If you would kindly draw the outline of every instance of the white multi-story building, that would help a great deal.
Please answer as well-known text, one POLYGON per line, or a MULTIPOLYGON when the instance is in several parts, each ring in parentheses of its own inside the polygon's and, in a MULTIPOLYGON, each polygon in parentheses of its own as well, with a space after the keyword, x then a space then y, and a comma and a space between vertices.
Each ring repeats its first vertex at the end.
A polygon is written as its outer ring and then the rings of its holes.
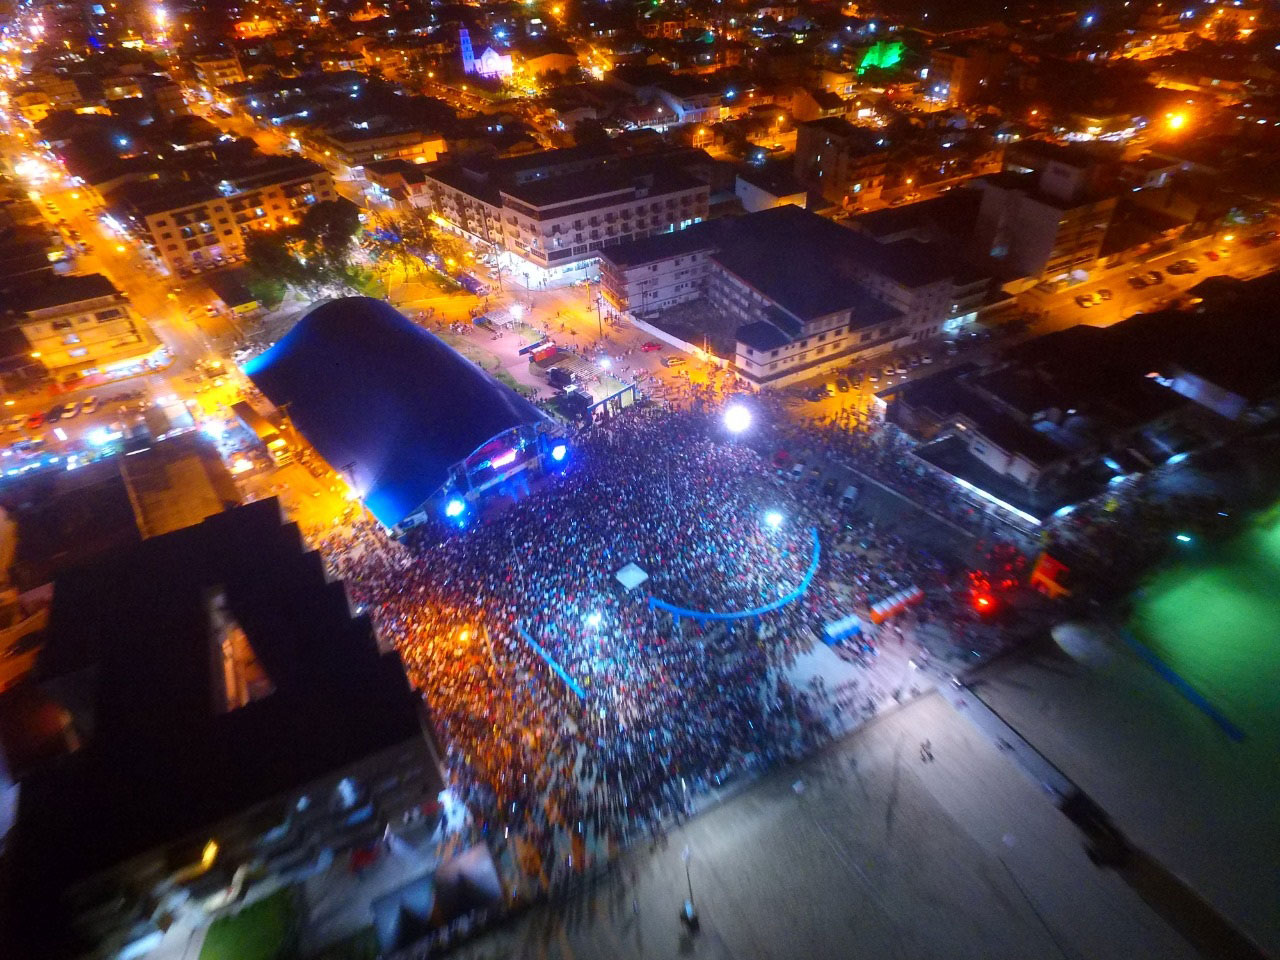
POLYGON ((433 212, 443 225, 501 252, 504 268, 528 286, 543 286, 590 277, 602 250, 633 240, 683 230, 706 219, 709 206, 709 185, 680 170, 664 168, 661 160, 637 160, 572 149, 473 165, 443 164, 426 171, 433 212))
POLYGON ((198 82, 209 96, 219 88, 245 81, 246 77, 238 59, 234 54, 226 55, 213 54, 196 57, 191 64, 198 82))
POLYGON ((602 251, 600 259, 601 292, 605 305, 614 314, 629 312, 639 316, 665 309, 677 304, 704 296, 712 257, 717 247, 719 221, 709 221, 679 232, 631 242, 602 251))
POLYGON ((735 363, 739 373, 756 386, 781 385, 908 345, 918 345, 963 327, 986 302, 992 281, 966 267, 935 244, 908 238, 883 244, 789 204, 733 220, 714 221, 678 235, 651 238, 604 251, 601 256, 602 295, 613 311, 638 316, 704 297, 718 313, 737 325, 735 363))

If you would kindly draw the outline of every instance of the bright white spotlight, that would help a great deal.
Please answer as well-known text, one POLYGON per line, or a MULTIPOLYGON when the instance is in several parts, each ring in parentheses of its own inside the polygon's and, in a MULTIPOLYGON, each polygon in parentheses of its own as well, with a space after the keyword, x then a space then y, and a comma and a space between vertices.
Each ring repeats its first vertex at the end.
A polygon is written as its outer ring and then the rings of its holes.
POLYGON ((750 428, 752 417, 750 410, 742 404, 734 403, 725 408, 724 415, 724 424, 731 433, 740 433, 750 428))
POLYGON ((465 509, 465 502, 460 498, 455 497, 448 500, 445 509, 446 516, 450 518, 454 518, 462 514, 465 509))
POLYGON ((772 529, 778 529, 781 525, 784 519, 782 513, 775 510, 771 510, 766 513, 764 518, 767 525, 772 529))
POLYGON ((522 319, 524 312, 524 307, 520 304, 512 304, 510 307, 508 312, 514 320, 519 321, 522 319))
POLYGON ((598 627, 602 621, 602 615, 598 612, 592 612, 587 618, 587 624, 592 627, 598 627))
POLYGON ((551 452, 552 459, 557 462, 563 461, 567 454, 567 445, 560 443, 553 446, 551 452))

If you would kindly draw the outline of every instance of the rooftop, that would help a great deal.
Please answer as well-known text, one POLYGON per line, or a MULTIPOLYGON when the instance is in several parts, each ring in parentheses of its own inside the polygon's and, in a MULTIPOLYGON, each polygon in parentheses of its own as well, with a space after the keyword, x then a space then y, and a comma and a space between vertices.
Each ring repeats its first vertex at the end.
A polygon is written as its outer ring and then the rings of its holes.
POLYGON ((52 276, 36 284, 7 292, 5 308, 16 313, 28 313, 51 308, 70 305, 104 297, 120 296, 121 292, 106 276, 99 274, 52 276))
POLYGON ((274 497, 210 517, 201 524, 117 550, 101 562, 63 575, 56 584, 48 632, 37 670, 73 715, 82 747, 24 780, 17 824, 11 836, 15 866, 23 877, 21 919, 46 954, 66 951, 74 934, 61 911, 66 887, 144 852, 194 843, 196 851, 223 822, 266 803, 290 803, 291 794, 382 750, 423 739, 422 701, 410 688, 397 654, 380 652, 367 617, 351 618, 342 584, 328 581, 318 554, 305 551, 296 525, 284 525, 274 497), (271 688, 244 705, 229 702, 221 650, 225 633, 238 626, 271 688))
POLYGON ((655 197, 700 186, 703 182, 677 169, 669 169, 653 172, 636 172, 632 165, 619 162, 609 167, 502 186, 501 192, 533 207, 549 207, 613 193, 646 191, 648 196, 655 197))

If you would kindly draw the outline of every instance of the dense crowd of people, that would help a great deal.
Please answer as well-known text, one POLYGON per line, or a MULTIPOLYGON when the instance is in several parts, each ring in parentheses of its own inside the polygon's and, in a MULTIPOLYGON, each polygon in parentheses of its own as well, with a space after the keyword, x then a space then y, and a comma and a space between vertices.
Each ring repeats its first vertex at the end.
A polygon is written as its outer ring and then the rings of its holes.
POLYGON ((582 849, 615 845, 686 807, 688 797, 743 770, 798 756, 827 733, 808 691, 792 688, 784 669, 820 632, 822 624, 860 610, 909 584, 922 585, 939 615, 948 602, 947 573, 937 559, 866 522, 851 528, 829 499, 803 498, 759 450, 724 432, 717 410, 653 406, 632 409, 579 434, 569 468, 464 532, 442 525, 417 531, 398 544, 369 526, 352 535, 331 534, 321 545, 334 572, 402 655, 444 743, 453 789, 466 803, 477 826, 502 840, 514 834, 520 859, 532 873, 583 864, 582 849), (650 594, 689 609, 720 612, 752 609, 784 596, 803 582, 813 557, 813 530, 822 545, 822 562, 807 592, 775 612, 748 621, 704 622, 650 608, 650 594), (627 592, 613 575, 633 562, 650 576, 644 588, 627 592), (582 689, 580 696, 543 658, 553 660, 582 689), (875 544, 875 563, 850 540, 875 544))

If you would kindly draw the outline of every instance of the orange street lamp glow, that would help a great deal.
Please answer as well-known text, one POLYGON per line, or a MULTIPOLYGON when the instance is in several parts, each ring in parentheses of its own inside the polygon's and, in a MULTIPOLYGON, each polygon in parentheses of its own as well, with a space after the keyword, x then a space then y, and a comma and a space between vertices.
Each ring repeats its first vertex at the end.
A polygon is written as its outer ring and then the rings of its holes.
POLYGON ((1187 120, 1186 113, 1170 113, 1166 114, 1166 122, 1170 130, 1176 131, 1182 129, 1185 125, 1187 120))

